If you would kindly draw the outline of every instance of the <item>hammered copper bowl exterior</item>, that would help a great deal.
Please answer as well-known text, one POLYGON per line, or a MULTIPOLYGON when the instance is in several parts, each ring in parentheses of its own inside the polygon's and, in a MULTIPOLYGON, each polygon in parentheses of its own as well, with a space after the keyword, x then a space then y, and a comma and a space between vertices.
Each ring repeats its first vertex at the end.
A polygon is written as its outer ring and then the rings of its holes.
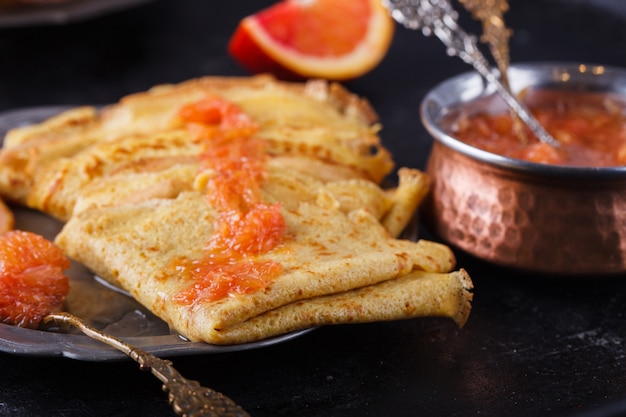
MULTIPOLYGON (((432 178, 432 189, 423 206, 423 218, 427 227, 446 242, 475 256, 496 264, 524 270, 550 274, 575 275, 602 275, 626 272, 626 168, 594 168, 549 166, 514 160, 487 153, 468 146, 447 135, 438 123, 458 104, 462 92, 469 105, 475 100, 466 91, 473 91, 474 87, 466 85, 464 80, 454 79, 435 88, 422 103, 422 120, 435 139, 426 170, 432 178)), ((538 69, 558 80, 558 71, 546 70, 546 63, 538 69)), ((559 64, 563 71, 580 71, 580 66, 559 64)), ((532 81, 537 79, 536 68, 531 66, 522 68, 533 74, 532 81)), ((623 76, 618 77, 626 86, 626 72, 616 71, 623 76)))

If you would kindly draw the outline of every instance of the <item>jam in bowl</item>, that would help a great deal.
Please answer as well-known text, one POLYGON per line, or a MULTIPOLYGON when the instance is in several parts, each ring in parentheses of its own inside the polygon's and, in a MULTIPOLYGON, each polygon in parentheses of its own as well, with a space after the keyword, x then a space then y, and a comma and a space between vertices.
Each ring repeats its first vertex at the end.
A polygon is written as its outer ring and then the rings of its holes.
POLYGON ((423 207, 423 219, 430 230, 452 245, 470 254, 493 263, 517 269, 557 275, 596 276, 626 272, 626 109, 626 69, 602 66, 567 63, 536 63, 513 65, 508 73, 513 92, 520 96, 537 119, 561 145, 556 147, 541 143, 523 126, 515 122, 505 104, 479 74, 470 72, 445 81, 434 88, 424 98, 420 109, 422 121, 434 140, 426 169, 433 181, 432 189, 423 207))

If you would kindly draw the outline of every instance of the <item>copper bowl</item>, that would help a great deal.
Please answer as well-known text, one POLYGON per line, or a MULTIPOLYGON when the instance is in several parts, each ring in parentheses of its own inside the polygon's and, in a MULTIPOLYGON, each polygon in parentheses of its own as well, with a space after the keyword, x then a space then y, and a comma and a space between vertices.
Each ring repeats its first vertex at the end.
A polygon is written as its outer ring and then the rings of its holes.
MULTIPOLYGON (((470 72, 450 79, 438 85, 425 96, 420 108, 421 121, 435 139, 426 169, 433 181, 432 190, 424 204, 422 215, 427 228, 448 243, 470 254, 495 264, 539 273, 589 276, 622 273, 626 271, 626 167, 574 167, 534 163, 505 157, 484 151, 457 140, 447 132, 445 123, 461 111, 506 111, 506 106, 476 72, 470 72)), ((612 67, 566 63, 538 63, 512 66, 509 75, 513 91, 518 92, 527 86, 542 86, 616 93, 626 95, 626 70, 612 67)))

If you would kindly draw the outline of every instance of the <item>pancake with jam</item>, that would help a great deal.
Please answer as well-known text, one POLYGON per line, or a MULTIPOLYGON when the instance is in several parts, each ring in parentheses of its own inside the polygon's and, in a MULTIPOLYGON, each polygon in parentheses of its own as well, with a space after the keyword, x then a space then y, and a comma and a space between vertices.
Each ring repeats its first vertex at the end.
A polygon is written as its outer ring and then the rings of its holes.
MULTIPOLYGON (((182 193, 176 199, 153 199, 141 204, 106 207, 84 211, 71 218, 56 241, 71 257, 88 266, 98 275, 123 287, 178 331, 193 340, 201 340, 213 343, 235 343, 249 341, 244 331, 233 340, 220 333, 230 327, 288 304, 330 294, 335 294, 412 274, 416 271, 447 272, 454 267, 454 257, 447 246, 425 241, 415 242, 393 238, 376 218, 363 209, 344 212, 337 206, 307 201, 280 205, 280 213, 285 222, 284 235, 277 245, 266 251, 258 251, 260 247, 276 237, 268 237, 278 228, 279 219, 268 220, 270 230, 263 232, 267 240, 259 241, 252 235, 252 242, 240 239, 248 230, 244 224, 238 232, 236 243, 225 248, 219 229, 239 226, 220 224, 220 213, 207 203, 205 193, 191 191, 182 193), (236 249, 243 246, 248 249, 240 254, 236 249)), ((454 286, 439 287, 446 290, 432 300, 448 299, 447 294, 454 297, 456 310, 439 314, 464 317, 468 307, 467 278, 459 275, 454 286), (463 296, 464 302, 459 302, 459 294, 463 296)), ((272 190, 262 190, 263 201, 274 202, 276 194, 291 193, 274 185, 272 190)), ((392 299, 371 296, 382 311, 387 309, 392 299)), ((405 309, 398 318, 413 310, 415 315, 423 314, 419 304, 410 306, 403 304, 405 309)), ((396 297, 403 299, 414 294, 400 284, 396 297)), ((274 175, 269 175, 268 182, 275 180, 274 175)), ((265 213, 260 216, 265 219, 272 216, 265 213)), ((264 227, 254 221, 254 228, 264 227)))
POLYGON ((278 82, 269 76, 245 77, 208 77, 192 80, 176 85, 160 85, 148 91, 127 96, 118 103, 99 111, 91 106, 69 110, 40 124, 14 129, 6 135, 0 158, 0 195, 9 201, 23 204, 50 214, 62 220, 69 218, 83 186, 109 175, 150 172, 194 162, 201 150, 193 127, 202 126, 202 120, 184 124, 180 121, 180 111, 187 104, 201 102, 209 97, 219 97, 241 109, 254 120, 258 128, 257 135, 264 140, 267 154, 281 157, 281 163, 296 171, 303 171, 323 179, 363 178, 378 183, 394 168, 389 153, 380 145, 375 113, 367 102, 349 93, 337 84, 315 81, 302 84, 278 82))
POLYGON ((0 159, 0 191, 5 198, 41 210, 67 222, 55 241, 66 254, 125 290, 188 339, 222 344, 243 343, 314 325, 434 316, 450 317, 462 326, 469 314, 472 283, 465 271, 453 271, 456 262, 448 246, 422 240, 416 242, 397 238, 428 189, 428 178, 418 170, 400 168, 397 188, 383 190, 379 184, 393 166, 376 133, 379 128, 367 103, 336 86, 320 82, 285 84, 263 76, 249 79, 205 78, 130 96, 100 113, 78 108, 41 124, 10 132, 0 159))

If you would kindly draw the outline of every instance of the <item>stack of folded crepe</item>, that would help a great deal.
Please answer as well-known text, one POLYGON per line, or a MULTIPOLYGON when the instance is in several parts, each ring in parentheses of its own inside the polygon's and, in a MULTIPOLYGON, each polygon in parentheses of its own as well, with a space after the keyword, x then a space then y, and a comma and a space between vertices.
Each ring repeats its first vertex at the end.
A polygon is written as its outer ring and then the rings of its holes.
POLYGON ((304 83, 284 83, 267 76, 248 77, 205 77, 174 85, 164 85, 126 97, 105 109, 83 107, 70 110, 36 125, 14 129, 7 134, 0 157, 0 196, 7 201, 36 209, 66 222, 55 241, 68 256, 125 290, 186 338, 216 344, 244 343, 314 326, 435 316, 449 317, 462 327, 470 312, 472 281, 463 269, 455 270, 455 259, 448 246, 424 240, 413 241, 399 238, 428 190, 428 176, 415 169, 399 168, 397 187, 383 190, 380 185, 394 168, 390 155, 380 144, 376 116, 369 103, 337 85, 317 80, 304 83), (213 159, 218 157, 216 137, 225 145, 230 159, 241 136, 262 144, 251 153, 236 154, 241 158, 222 172, 213 159), (216 187, 222 174, 247 186, 228 195, 216 187), (256 206, 263 209, 258 230, 241 226, 256 206), (272 218, 271 233, 283 233, 271 245, 257 236, 272 218), (224 233, 231 233, 229 246, 215 243, 224 233), (261 245, 257 249, 240 249, 249 241, 261 245), (239 212, 226 208, 235 198, 239 212), (225 194, 229 203, 217 198, 225 194))

